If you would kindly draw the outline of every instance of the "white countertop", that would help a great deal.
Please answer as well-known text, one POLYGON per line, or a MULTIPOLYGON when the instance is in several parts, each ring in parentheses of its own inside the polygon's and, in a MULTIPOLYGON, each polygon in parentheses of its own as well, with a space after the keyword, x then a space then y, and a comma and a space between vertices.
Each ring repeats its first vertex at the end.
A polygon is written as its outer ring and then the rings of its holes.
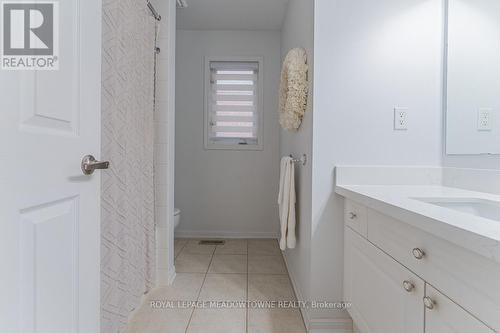
POLYGON ((473 191, 436 185, 336 185, 336 193, 422 230, 475 252, 500 263, 500 222, 453 210, 417 200, 411 198, 442 198, 446 197, 489 200, 500 203, 500 195, 473 191))

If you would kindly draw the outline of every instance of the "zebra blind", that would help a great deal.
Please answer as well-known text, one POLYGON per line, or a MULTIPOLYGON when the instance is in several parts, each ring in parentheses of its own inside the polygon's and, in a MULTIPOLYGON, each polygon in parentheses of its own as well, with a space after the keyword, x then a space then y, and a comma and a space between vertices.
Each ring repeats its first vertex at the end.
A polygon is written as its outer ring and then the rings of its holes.
POLYGON ((208 116, 209 120, 208 129, 208 140, 210 144, 233 145, 258 145, 260 140, 259 135, 259 128, 258 91, 259 62, 219 61, 209 61, 210 75, 210 88, 208 92, 208 116))

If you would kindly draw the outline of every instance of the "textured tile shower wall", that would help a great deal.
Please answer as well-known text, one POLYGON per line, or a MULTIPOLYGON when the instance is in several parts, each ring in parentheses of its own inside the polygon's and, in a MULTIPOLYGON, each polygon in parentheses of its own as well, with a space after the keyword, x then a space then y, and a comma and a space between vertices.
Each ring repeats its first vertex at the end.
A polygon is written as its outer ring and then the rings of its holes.
POLYGON ((142 295, 154 285, 155 277, 154 181, 153 172, 154 141, 153 100, 155 22, 148 11, 144 0, 103 0, 102 96, 102 158, 111 161, 111 168, 102 175, 101 207, 101 333, 116 333, 123 329, 132 310, 139 306, 142 295))

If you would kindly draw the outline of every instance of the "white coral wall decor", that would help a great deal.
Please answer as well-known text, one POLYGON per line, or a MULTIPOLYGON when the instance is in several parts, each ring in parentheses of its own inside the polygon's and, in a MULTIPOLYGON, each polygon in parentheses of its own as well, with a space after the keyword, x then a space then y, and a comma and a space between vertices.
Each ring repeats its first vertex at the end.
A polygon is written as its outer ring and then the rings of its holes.
POLYGON ((279 105, 280 123, 283 129, 295 131, 299 128, 306 110, 308 95, 308 79, 307 75, 308 69, 306 51, 302 48, 295 48, 289 51, 284 61, 281 73, 280 96, 279 105))

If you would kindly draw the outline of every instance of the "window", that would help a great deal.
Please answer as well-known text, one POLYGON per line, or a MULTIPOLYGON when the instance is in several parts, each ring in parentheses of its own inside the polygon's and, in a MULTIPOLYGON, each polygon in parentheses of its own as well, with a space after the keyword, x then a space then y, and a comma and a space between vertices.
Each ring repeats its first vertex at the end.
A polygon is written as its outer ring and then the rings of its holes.
POLYGON ((242 59, 220 60, 206 59, 206 66, 205 138, 205 149, 262 150, 262 104, 261 100, 262 92, 262 82, 260 73, 262 60, 257 58, 252 59, 242 59))

